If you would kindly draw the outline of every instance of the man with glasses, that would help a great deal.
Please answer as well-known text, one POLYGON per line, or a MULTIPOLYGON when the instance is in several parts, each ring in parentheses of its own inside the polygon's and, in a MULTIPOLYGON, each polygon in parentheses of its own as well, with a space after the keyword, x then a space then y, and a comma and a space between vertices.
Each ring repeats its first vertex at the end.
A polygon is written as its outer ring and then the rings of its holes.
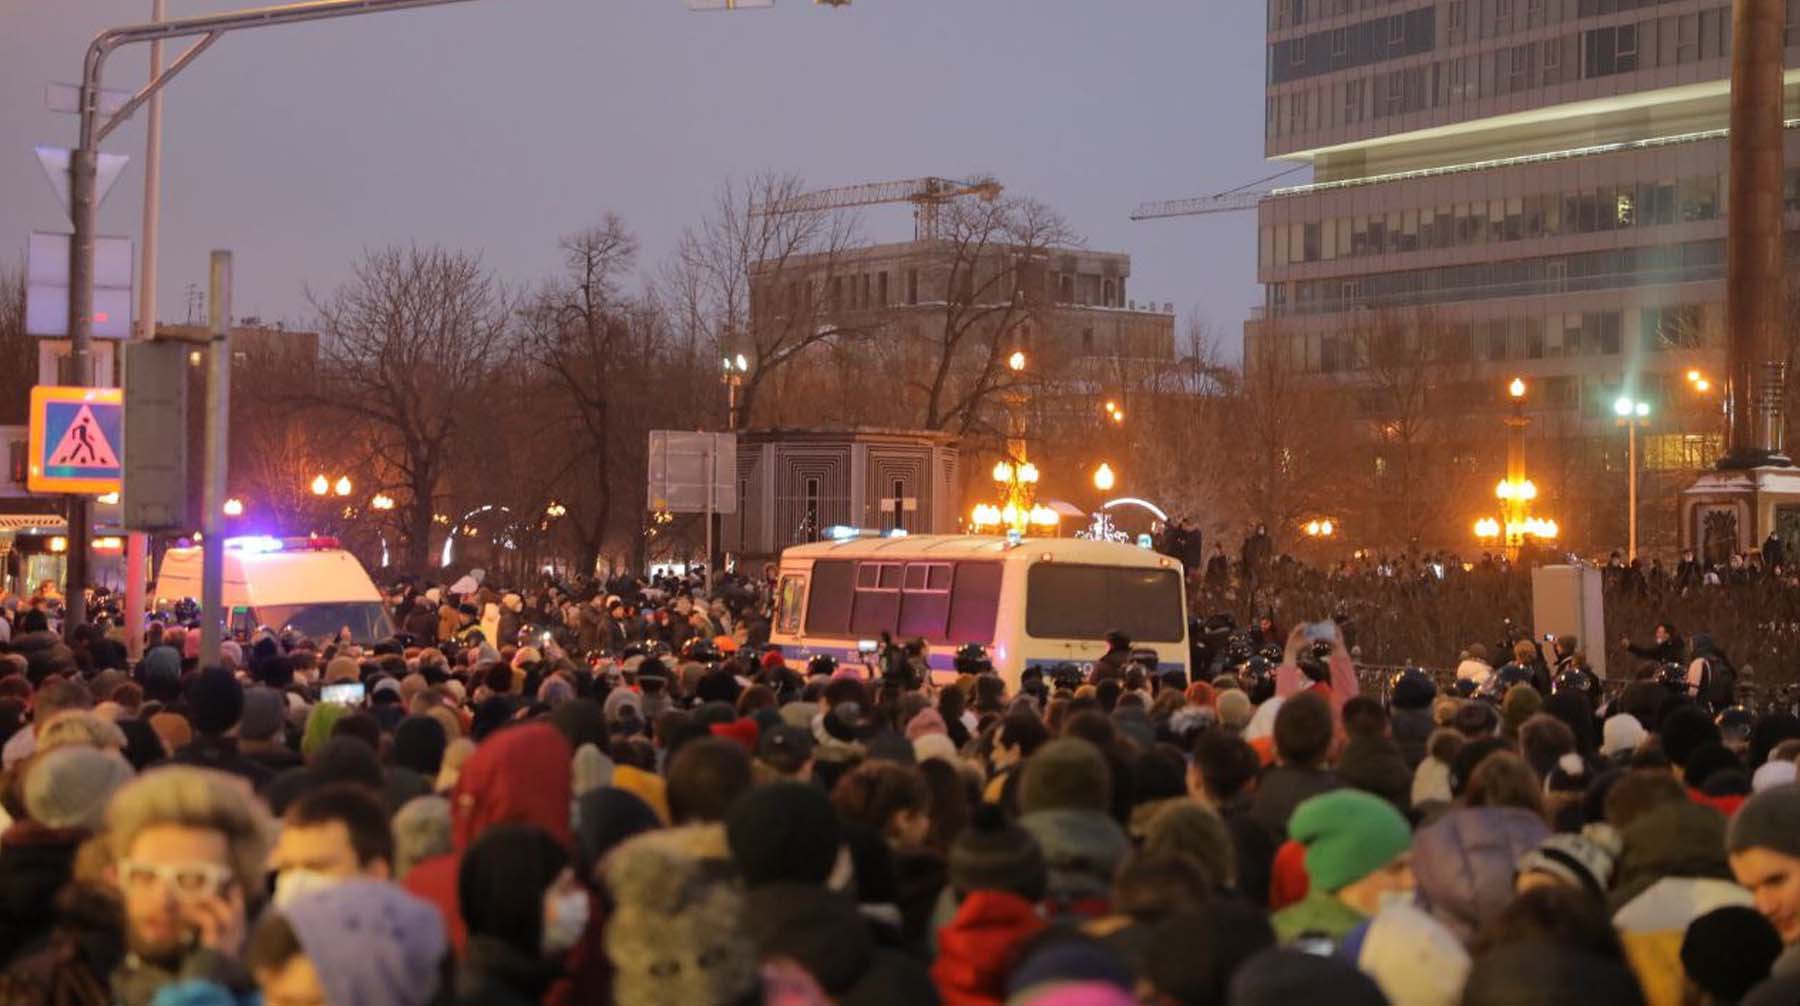
POLYGON ((210 981, 242 994, 254 987, 241 961, 248 921, 260 892, 262 873, 274 830, 267 816, 240 780, 213 770, 173 767, 149 772, 118 792, 107 813, 115 880, 123 902, 127 955, 110 979, 115 1001, 130 1006, 147 1006, 163 986, 190 979, 210 981))

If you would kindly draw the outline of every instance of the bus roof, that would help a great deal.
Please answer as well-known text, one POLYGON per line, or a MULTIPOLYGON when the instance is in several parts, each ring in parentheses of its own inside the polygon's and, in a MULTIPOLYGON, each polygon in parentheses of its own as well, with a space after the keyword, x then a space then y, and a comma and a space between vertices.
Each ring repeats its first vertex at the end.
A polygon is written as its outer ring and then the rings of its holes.
POLYGON ((1018 545, 1010 545, 1004 537, 969 535, 909 535, 889 538, 858 538, 793 546, 783 551, 781 559, 870 558, 919 559, 993 558, 1000 559, 1040 560, 1047 556, 1050 560, 1099 565, 1138 567, 1175 567, 1176 561, 1153 551, 1129 544, 1068 538, 1028 538, 1018 545))

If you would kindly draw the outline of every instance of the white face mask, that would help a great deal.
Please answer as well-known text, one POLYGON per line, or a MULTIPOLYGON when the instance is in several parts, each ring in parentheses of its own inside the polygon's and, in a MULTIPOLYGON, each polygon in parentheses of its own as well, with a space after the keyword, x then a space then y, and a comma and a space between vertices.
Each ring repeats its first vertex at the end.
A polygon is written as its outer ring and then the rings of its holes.
POLYGON ((549 903, 549 916, 545 924, 541 948, 547 956, 560 954, 570 949, 580 941, 586 930, 589 919, 589 897, 585 891, 575 890, 552 898, 549 903))
POLYGON ((303 895, 335 886, 341 881, 337 878, 317 871, 300 868, 291 868, 278 873, 273 898, 274 905, 278 908, 284 908, 303 895))
POLYGON ((1415 892, 1410 890, 1390 890, 1379 893, 1377 900, 1377 913, 1398 906, 1413 907, 1416 903, 1415 892))

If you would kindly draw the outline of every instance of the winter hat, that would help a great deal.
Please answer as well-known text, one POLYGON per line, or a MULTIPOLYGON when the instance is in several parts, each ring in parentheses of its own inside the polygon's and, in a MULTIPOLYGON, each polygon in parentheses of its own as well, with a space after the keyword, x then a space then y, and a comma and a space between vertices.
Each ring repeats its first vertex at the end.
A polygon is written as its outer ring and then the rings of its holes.
POLYGON ((905 736, 910 741, 914 741, 923 736, 934 733, 947 735, 947 725, 936 709, 926 708, 911 718, 905 725, 905 736))
POLYGON ((1296 1003, 1328 1001, 1336 1006, 1386 1006, 1387 1000, 1373 979, 1340 959, 1314 955, 1291 949, 1269 949, 1246 961, 1230 982, 1228 1001, 1234 1006, 1291 1006, 1296 1003))
POLYGON ((1021 815, 1046 810, 1087 810, 1106 813, 1111 806, 1112 788, 1111 770, 1101 752, 1089 742, 1078 738, 1064 737, 1046 743, 1025 760, 1019 784, 1018 796, 1021 815))
POLYGON ((912 744, 915 761, 921 763, 934 758, 944 761, 954 767, 959 763, 957 747, 952 739, 945 733, 926 733, 913 740, 912 744))
POLYGON ((1542 710, 1543 704, 1542 696, 1532 686, 1525 684, 1515 685, 1507 691, 1502 702, 1501 711, 1502 720, 1509 730, 1516 732, 1525 721, 1542 710))
POLYGON ((245 665, 241 646, 234 640, 227 639, 219 643, 221 662, 231 669, 242 669, 245 665))
POLYGON ((1007 999, 1008 1006, 1136 1006, 1140 1000, 1114 983, 1104 981, 1057 981, 1031 987, 1007 999))
POLYGON ((838 818, 824 791, 806 783, 782 781, 753 788, 731 807, 724 824, 733 859, 746 883, 751 888, 778 882, 824 885, 836 861, 842 842, 838 818))
POLYGON ((262 741, 276 738, 282 731, 288 704, 283 694, 268 687, 253 687, 244 692, 242 713, 238 724, 240 738, 247 741, 262 741))
POLYGON ((1761 913, 1750 907, 1735 905, 1718 908, 1698 917, 1688 927, 1681 943, 1680 958, 1686 975, 1715 1002, 1729 1004, 1740 1003, 1753 988, 1767 978, 1775 961, 1783 952, 1782 938, 1761 913))
POLYGON ((756 760, 785 775, 794 775, 813 757, 814 743, 811 733, 803 727, 792 725, 784 721, 762 730, 759 735, 755 754, 756 760))
POLYGON ((68 710, 54 715, 37 735, 34 751, 41 754, 67 746, 80 746, 122 752, 127 745, 127 739, 117 724, 107 720, 93 712, 81 710, 68 710))
POLYGON ((1643 1006, 1645 1000, 1636 976, 1624 961, 1575 946, 1542 938, 1504 944, 1485 952, 1473 962, 1465 985, 1462 1006, 1643 1006))
POLYGON ((193 732, 188 720, 179 713, 157 713, 150 718, 149 723, 162 742, 165 751, 171 755, 185 747, 192 741, 193 732))
MULTIPOLYGON (((1133 988, 1134 979, 1127 964, 1113 948, 1094 937, 1071 930, 1057 931, 1034 943, 1016 963, 1007 981, 1009 1002, 1019 1002, 1018 994, 1058 983, 1098 983, 1129 992, 1133 988)), ((1094 1000, 1075 999, 1071 1002, 1086 1002, 1094 1000)))
POLYGON ((615 765, 609 757, 594 743, 585 743, 577 747, 571 761, 572 794, 577 798, 590 791, 610 784, 615 765))
POLYGON ((709 728, 711 735, 736 742, 745 749, 746 753, 754 754, 758 738, 759 730, 755 720, 746 718, 726 723, 714 723, 709 728))
POLYGON ((1457 1006, 1472 960, 1460 941, 1430 914, 1407 902, 1382 908, 1368 926, 1355 961, 1358 968, 1376 982, 1393 1006, 1457 1006))
POLYGON ((1544 777, 1544 787, 1547 794, 1584 794, 1592 781, 1588 772, 1587 764, 1578 753, 1569 752, 1560 756, 1555 764, 1544 777))
POLYGON ((1733 855, 1759 846, 1792 858, 1800 858, 1800 786, 1779 786, 1756 794, 1744 803, 1730 822, 1727 841, 1727 851, 1733 855))
POLYGON ((625 714, 624 709, 629 708, 633 711, 634 719, 644 720, 642 699, 639 694, 626 688, 616 688, 607 695, 603 707, 604 718, 609 726, 618 723, 625 714))
POLYGON ((1409 848, 1412 836, 1406 820, 1388 801, 1359 790, 1341 789, 1303 801, 1295 810, 1288 823, 1289 836, 1306 847, 1305 864, 1311 885, 1327 892, 1335 892, 1389 864, 1409 848))
POLYGON ((396 880, 402 880, 414 865, 433 856, 453 851, 450 801, 440 795, 425 795, 408 800, 394 815, 391 825, 394 842, 394 872, 396 880))
POLYGON ((1241 731, 1247 726, 1255 710, 1246 692, 1236 689, 1228 689, 1219 692, 1215 701, 1221 724, 1229 728, 1241 731))
POLYGON ((239 722, 244 706, 243 689, 232 673, 221 668, 210 667, 201 671, 187 687, 185 693, 190 721, 195 731, 204 736, 223 735, 239 722))
POLYGON ((618 1006, 721 1006, 741 1000, 756 988, 758 973, 757 949, 745 927, 744 895, 731 873, 730 863, 701 857, 656 833, 639 836, 617 847, 604 861, 603 873, 616 907, 605 922, 605 949, 614 969, 613 1002, 618 1006))
POLYGON ((1549 875, 1598 899, 1604 898, 1622 849, 1622 841, 1617 831, 1605 824, 1591 824, 1580 834, 1560 833, 1552 835, 1520 859, 1517 869, 1518 874, 1537 872, 1549 875))
POLYGON ((1142 852, 1172 854, 1195 861, 1206 874, 1213 887, 1219 889, 1234 887, 1236 883, 1235 845, 1227 827, 1219 815, 1197 800, 1176 799, 1154 813, 1148 824, 1142 852))
POLYGON ((1491 738, 1495 733, 1499 724, 1498 715, 1492 706, 1485 702, 1473 701, 1462 703, 1454 712, 1450 724, 1455 730, 1471 740, 1491 738))
POLYGON ((1041 849, 1032 835, 1007 821, 997 805, 984 804, 976 812, 969 826, 960 833, 951 846, 948 859, 948 875, 953 890, 961 897, 978 890, 995 890, 1008 892, 1030 901, 1040 900, 1044 896, 1047 883, 1047 870, 1041 849))
POLYGON ((361 680, 360 667, 354 659, 347 656, 337 656, 327 663, 323 680, 323 684, 328 684, 348 682, 356 682, 361 680))
POLYGON ((814 720, 818 714, 814 703, 796 701, 784 704, 780 708, 779 713, 783 722, 787 725, 810 731, 814 720))
POLYGON ((605 786, 580 795, 577 799, 573 821, 578 848, 583 862, 595 863, 624 841, 637 835, 662 827, 662 821, 650 804, 636 794, 615 786, 605 786))
POLYGON ((429 779, 434 779, 439 773, 447 740, 443 727, 437 720, 427 716, 410 716, 401 720, 394 731, 389 756, 392 764, 410 769, 429 779))
POLYGON ((448 946, 443 918, 436 906, 411 894, 396 884, 353 877, 301 895, 280 910, 308 958, 314 963, 329 1004, 381 1003, 396 1006, 420 1006, 433 1000, 437 989, 440 966, 448 946))
POLYGON ((77 829, 93 832, 101 829, 111 797, 134 776, 131 767, 119 753, 82 746, 67 746, 42 755, 31 763, 24 780, 23 802, 31 819, 49 828, 60 829, 77 829))
POLYGON ((1612 757, 1636 751, 1648 735, 1647 732, 1637 718, 1627 713, 1621 713, 1608 718, 1603 725, 1602 755, 1612 757))
POLYGON ((1756 770, 1752 778, 1752 790, 1757 793, 1780 786, 1796 783, 1796 763, 1792 761, 1770 761, 1765 763, 1756 770))

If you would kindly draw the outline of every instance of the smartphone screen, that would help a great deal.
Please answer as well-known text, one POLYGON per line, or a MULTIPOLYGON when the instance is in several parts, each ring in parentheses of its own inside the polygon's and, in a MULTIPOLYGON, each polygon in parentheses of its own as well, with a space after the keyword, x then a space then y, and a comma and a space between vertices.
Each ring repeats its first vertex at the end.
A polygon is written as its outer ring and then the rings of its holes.
POLYGON ((352 706, 363 704, 366 688, 362 682, 347 682, 326 685, 321 688, 321 701, 334 704, 352 706))

